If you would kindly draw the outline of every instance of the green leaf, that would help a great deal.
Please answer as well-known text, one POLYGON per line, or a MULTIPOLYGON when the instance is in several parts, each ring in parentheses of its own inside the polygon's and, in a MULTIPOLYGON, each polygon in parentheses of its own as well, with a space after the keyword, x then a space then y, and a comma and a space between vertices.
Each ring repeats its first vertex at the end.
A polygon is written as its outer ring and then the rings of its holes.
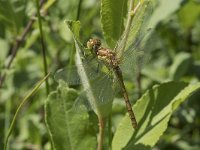
POLYGON ((178 15, 180 22, 183 26, 183 27, 188 28, 192 28, 190 27, 194 26, 195 22, 198 20, 200 13, 200 6, 199 2, 192 1, 188 1, 188 3, 182 7, 182 8, 178 13, 178 15), (191 13, 188 13, 189 12, 191 13))
POLYGON ((183 0, 158 0, 158 4, 156 9, 154 11, 150 20, 149 26, 153 28, 161 21, 165 19, 170 16, 170 15, 176 11, 181 7, 181 2, 182 4, 183 0))
POLYGON ((1 0, 0 3, 0 20, 1 24, 4 24, 13 34, 17 35, 20 30, 21 26, 22 27, 24 16, 25 16, 24 11, 26 7, 25 8, 26 4, 25 1, 21 0, 17 0, 13 1, 9 0, 1 0))
POLYGON ((74 37, 74 39, 75 37, 77 41, 79 39, 80 25, 80 21, 65 21, 68 27, 72 33, 74 37))
POLYGON ((96 148, 96 136, 95 132, 91 132, 93 131, 91 126, 90 125, 89 120, 89 116, 86 112, 80 113, 76 113, 72 108, 74 101, 77 97, 78 95, 76 91, 67 87, 66 85, 62 83, 57 89, 57 91, 52 92, 48 97, 46 102, 45 105, 45 117, 51 140, 53 144, 54 149, 59 150, 78 150, 91 149, 91 150, 96 148))
POLYGON ((114 48, 124 29, 124 19, 127 13, 127 0, 102 0, 101 3, 101 23, 104 36, 107 43, 110 48, 114 48))
POLYGON ((189 69, 192 62, 192 56, 188 53, 187 53, 181 52, 183 53, 179 53, 174 59, 174 62, 170 69, 169 73, 171 77, 173 80, 177 80, 181 78, 179 77, 182 77, 188 70, 189 69))
POLYGON ((138 123, 138 128, 135 130, 132 129, 130 121, 128 115, 125 117, 123 119, 118 127, 113 139, 112 145, 113 149, 118 150, 124 149, 125 150, 133 149, 146 150, 150 150, 156 143, 167 128, 169 120, 172 114, 179 105, 184 101, 193 93, 200 88, 200 83, 187 86, 187 84, 182 82, 168 82, 170 83, 165 83, 158 86, 154 86, 151 90, 147 91, 137 102, 134 106, 133 109, 135 112, 138 123))

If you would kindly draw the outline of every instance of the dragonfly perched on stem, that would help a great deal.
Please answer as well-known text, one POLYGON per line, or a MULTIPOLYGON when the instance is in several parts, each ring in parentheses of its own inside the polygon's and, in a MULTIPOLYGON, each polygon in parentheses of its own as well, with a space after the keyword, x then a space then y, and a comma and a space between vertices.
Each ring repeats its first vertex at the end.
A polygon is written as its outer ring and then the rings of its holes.
POLYGON ((89 100, 89 104, 87 104, 87 101, 82 101, 85 105, 94 109, 100 105, 106 104, 112 101, 112 97, 113 93, 111 83, 113 80, 112 72, 114 74, 123 95, 129 115, 133 128, 137 128, 137 123, 135 115, 132 109, 128 94, 126 88, 124 84, 123 77, 124 70, 120 69, 130 65, 132 69, 137 65, 142 65, 137 63, 139 59, 143 60, 145 54, 143 50, 145 43, 149 33, 144 30, 147 24, 146 20, 150 14, 152 10, 151 0, 144 0, 139 2, 130 13, 131 17, 129 18, 135 18, 133 23, 132 19, 128 19, 129 24, 122 35, 114 49, 105 48, 101 46, 101 41, 97 39, 90 39, 87 43, 87 50, 90 50, 94 59, 90 59, 90 57, 86 57, 82 58, 82 50, 80 49, 81 45, 77 37, 74 36, 77 53, 76 54, 76 67, 67 68, 58 71, 55 75, 56 80, 62 79, 70 85, 75 85, 81 82, 83 84, 84 90, 83 94, 81 94, 75 104, 76 107, 81 102, 78 100, 84 99, 85 95, 89 100), (97 93, 97 98, 95 97, 93 93, 97 93), (97 99, 99 100, 92 100, 97 99))
POLYGON ((91 48, 95 53, 99 60, 101 60, 105 63, 108 68, 112 68, 116 76, 122 91, 124 99, 125 99, 126 106, 129 114, 129 116, 131 120, 133 128, 136 128, 137 126, 137 121, 136 121, 134 113, 132 109, 131 104, 129 100, 128 94, 123 81, 123 77, 122 72, 119 66, 120 62, 120 61, 119 57, 118 59, 116 53, 114 52, 110 49, 105 48, 101 47, 101 43, 100 40, 96 39, 91 39, 87 42, 87 46, 90 50, 91 48))

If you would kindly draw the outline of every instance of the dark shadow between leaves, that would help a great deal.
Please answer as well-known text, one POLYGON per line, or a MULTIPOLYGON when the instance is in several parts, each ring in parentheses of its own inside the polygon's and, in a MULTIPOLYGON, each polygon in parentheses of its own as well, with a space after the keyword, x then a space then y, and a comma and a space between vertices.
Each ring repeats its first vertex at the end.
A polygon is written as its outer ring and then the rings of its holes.
MULTIPOLYGON (((134 149, 137 150, 148 150, 153 149, 151 147, 146 145, 140 144, 136 144, 135 146, 134 144, 134 149)), ((133 150, 133 148, 131 147, 129 147, 124 149, 128 150, 133 150)))

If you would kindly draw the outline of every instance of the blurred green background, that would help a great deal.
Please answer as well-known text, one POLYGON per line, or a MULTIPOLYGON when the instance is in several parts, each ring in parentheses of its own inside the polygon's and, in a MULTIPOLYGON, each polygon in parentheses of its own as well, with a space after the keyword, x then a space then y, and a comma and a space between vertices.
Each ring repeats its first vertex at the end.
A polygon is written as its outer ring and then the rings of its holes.
MULTIPOLYGON (((200 0, 155 0, 153 14, 150 23, 155 29, 150 39, 146 44, 146 48, 150 51, 151 58, 147 64, 143 66, 142 75, 142 90, 143 92, 154 85, 171 80, 192 83, 198 82, 200 78, 200 0)), ((36 11, 36 0, 29 1, 25 0, 0 0, 0 69, 1 75, 6 73, 6 78, 0 90, 0 150, 2 147, 4 139, 12 118, 23 97, 44 74, 41 43, 40 42, 40 34, 38 26, 37 18, 32 16, 36 11), (5 70, 4 66, 10 61, 13 46, 31 19, 35 20, 24 41, 20 46, 10 68, 5 70)), ((71 34, 63 20, 80 20, 81 24, 81 32, 80 39, 84 44, 90 37, 98 37, 104 42, 101 28, 100 11, 100 0, 82 0, 81 5, 79 10, 79 0, 56 0, 58 1, 49 0, 44 6, 42 13, 42 21, 44 37, 45 42, 48 68, 49 71, 54 72, 58 69, 66 66, 70 61, 71 55, 75 50, 71 34)), ((200 150, 200 91, 189 98, 174 114, 170 121, 168 129, 160 139, 154 149, 157 150, 200 150)), ((50 145, 47 131, 44 120, 44 102, 47 96, 44 85, 31 99, 23 108, 18 117, 16 124, 11 137, 11 144, 10 149, 16 150, 27 149, 49 149, 50 145)), ((126 111, 124 107, 119 101, 114 104, 115 119, 118 120, 123 116, 126 111)), ((126 84, 129 92, 135 95, 136 91, 131 78, 127 76, 126 84)), ((55 90, 58 84, 50 77, 50 91, 55 90)), ((131 98, 136 100, 136 96, 131 96, 131 98)), ((103 42, 104 46, 107 43, 103 42)))

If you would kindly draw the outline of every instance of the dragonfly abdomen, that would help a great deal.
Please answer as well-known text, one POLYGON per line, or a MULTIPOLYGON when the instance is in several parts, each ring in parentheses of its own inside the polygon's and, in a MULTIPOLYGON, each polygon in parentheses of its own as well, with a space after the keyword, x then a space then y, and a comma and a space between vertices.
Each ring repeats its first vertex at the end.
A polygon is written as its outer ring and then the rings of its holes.
POLYGON ((123 77, 122 72, 119 66, 118 65, 115 69, 114 67, 114 71, 115 73, 121 88, 122 93, 125 101, 128 113, 131 120, 131 121, 133 128, 136 128, 137 127, 137 123, 134 112, 133 112, 131 104, 129 99, 128 94, 125 87, 123 80, 123 77))

